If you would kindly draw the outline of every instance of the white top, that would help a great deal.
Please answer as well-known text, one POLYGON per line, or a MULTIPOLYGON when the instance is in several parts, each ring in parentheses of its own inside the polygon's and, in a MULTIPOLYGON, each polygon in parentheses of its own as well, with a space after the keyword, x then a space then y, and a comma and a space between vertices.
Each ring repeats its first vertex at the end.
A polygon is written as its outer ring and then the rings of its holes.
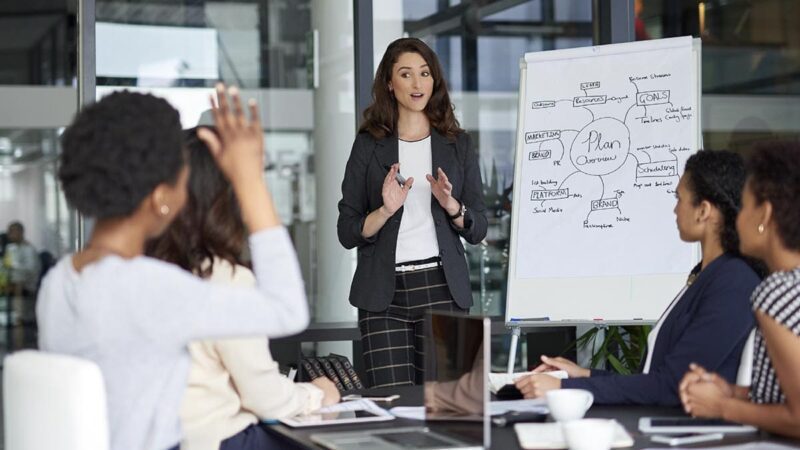
POLYGON ((644 375, 649 373, 652 357, 659 331, 663 323, 669 315, 674 306, 679 302, 690 285, 686 284, 676 296, 665 311, 661 316, 656 324, 648 335, 647 341, 648 349, 645 364, 643 370, 644 375))
POLYGON ((435 227, 431 211, 431 202, 435 201, 432 196, 430 185, 426 178, 426 174, 432 174, 431 139, 429 135, 426 139, 411 142, 398 140, 400 172, 404 178, 414 177, 414 183, 406 199, 400 225, 396 249, 396 263, 427 259, 439 255, 439 250, 435 227))
POLYGON ((126 259, 111 254, 89 265, 79 273, 74 270, 71 254, 65 257, 45 276, 38 299, 39 346, 42 350, 73 355, 94 361, 101 369, 106 385, 112 450, 165 450, 180 442, 179 407, 185 391, 190 362, 187 346, 191 340, 252 335, 284 336, 299 332, 307 326, 309 317, 307 304, 297 258, 286 230, 282 227, 275 227, 250 235, 250 246, 258 289, 219 285, 207 282, 171 264, 143 256, 126 259))
MULTIPOLYGON (((191 365, 187 386, 180 413, 184 436, 180 450, 218 450, 221 441, 233 436, 261 419, 278 419, 311 412, 321 407, 324 392, 310 383, 295 383, 281 374, 270 353, 267 339, 263 337, 192 342, 189 346, 191 365)), ((244 266, 233 266, 226 260, 215 258, 211 276, 207 279, 213 283, 230 284, 246 287, 254 287, 257 282, 252 272, 244 266)))

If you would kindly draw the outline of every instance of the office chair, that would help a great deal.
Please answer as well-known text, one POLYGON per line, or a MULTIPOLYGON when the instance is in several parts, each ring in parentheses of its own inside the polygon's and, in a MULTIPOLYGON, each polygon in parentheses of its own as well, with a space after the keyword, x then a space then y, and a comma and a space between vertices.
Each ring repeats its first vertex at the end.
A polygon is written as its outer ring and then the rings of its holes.
POLYGON ((109 450, 109 437, 106 400, 103 377, 99 369, 93 362, 70 356, 53 354, 32 350, 24 350, 5 357, 3 376, 3 398, 5 433, 5 450, 34 450, 49 449, 72 450, 109 450))
POLYGON ((750 334, 744 346, 737 374, 736 384, 742 386, 750 386, 752 381, 753 355, 754 349, 755 329, 753 329, 750 334))

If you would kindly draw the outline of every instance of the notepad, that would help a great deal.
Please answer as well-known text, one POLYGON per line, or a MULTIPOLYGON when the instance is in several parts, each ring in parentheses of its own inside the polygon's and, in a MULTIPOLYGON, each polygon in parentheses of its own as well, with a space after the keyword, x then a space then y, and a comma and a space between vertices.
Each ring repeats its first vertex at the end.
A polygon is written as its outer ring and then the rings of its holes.
MULTIPOLYGON (((556 422, 549 423, 520 423, 513 425, 520 445, 524 449, 566 449, 567 445, 563 433, 561 424, 556 422)), ((612 448, 628 447, 633 445, 634 441, 630 435, 620 423, 614 421, 615 430, 612 444, 612 448)))
MULTIPOLYGON (((494 394, 504 386, 508 384, 513 384, 518 378, 533 374, 533 372, 518 372, 513 374, 503 373, 490 373, 489 375, 490 391, 494 394)), ((557 378, 564 379, 568 378, 567 372, 562 370, 557 371, 541 372, 539 374, 546 374, 557 378)))

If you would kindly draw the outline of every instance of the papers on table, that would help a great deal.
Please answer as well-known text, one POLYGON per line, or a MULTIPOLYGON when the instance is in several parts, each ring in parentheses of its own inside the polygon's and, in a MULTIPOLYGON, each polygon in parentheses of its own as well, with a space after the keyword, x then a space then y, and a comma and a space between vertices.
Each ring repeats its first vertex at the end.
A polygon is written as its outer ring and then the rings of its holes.
MULTIPOLYGON (((545 414, 550 413, 543 398, 542 399, 522 400, 494 401, 490 402, 490 415, 495 416, 504 414, 508 412, 533 412, 545 414)), ((415 406, 413 407, 401 406, 390 408, 389 412, 396 417, 417 420, 425 420, 425 410, 423 406, 415 406)))
POLYGON ((425 420, 425 410, 424 406, 398 406, 390 409, 389 411, 392 415, 396 417, 409 419, 414 420, 425 420))
MULTIPOLYGON (((499 389, 508 384, 513 384, 518 378, 532 374, 532 372, 518 372, 513 374, 503 373, 489 373, 490 392, 496 394, 499 389)), ((557 371, 543 372, 540 374, 545 374, 562 379, 568 378, 567 372, 562 370, 557 371)))
POLYGON ((490 415, 494 416, 504 414, 508 412, 533 412, 537 413, 548 414, 549 410, 546 405, 546 401, 542 398, 537 399, 523 399, 517 400, 495 401, 490 402, 490 415))
POLYGON ((349 411, 369 410, 374 411, 385 411, 373 401, 369 399, 360 399, 358 400, 341 402, 336 404, 320 408, 315 413, 333 413, 349 411))
MULTIPOLYGON (((567 445, 562 430, 561 424, 556 422, 550 423, 520 423, 513 425, 518 438, 520 446, 524 449, 566 449, 567 445)), ((633 446, 634 440, 622 425, 615 421, 614 439, 612 445, 613 448, 626 447, 633 446)))

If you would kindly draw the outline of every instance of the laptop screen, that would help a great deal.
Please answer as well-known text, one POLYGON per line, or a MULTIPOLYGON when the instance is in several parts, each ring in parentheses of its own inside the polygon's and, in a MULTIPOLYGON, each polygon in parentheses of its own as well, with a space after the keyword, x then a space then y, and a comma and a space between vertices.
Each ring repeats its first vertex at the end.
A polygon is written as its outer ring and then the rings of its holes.
POLYGON ((466 442, 488 447, 490 442, 489 401, 488 383, 490 322, 487 318, 440 312, 428 312, 425 323, 425 376, 424 397, 426 420, 453 421, 446 424, 437 424, 436 431, 443 431, 466 442), (474 421, 484 425, 476 427, 474 421))

